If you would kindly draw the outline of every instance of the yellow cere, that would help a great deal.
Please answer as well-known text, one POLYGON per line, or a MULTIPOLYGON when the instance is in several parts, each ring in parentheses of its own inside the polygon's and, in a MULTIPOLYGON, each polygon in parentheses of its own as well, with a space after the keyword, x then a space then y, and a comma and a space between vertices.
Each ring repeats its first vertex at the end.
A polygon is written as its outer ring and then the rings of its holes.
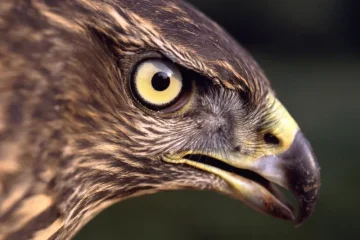
POLYGON ((272 95, 268 95, 268 103, 273 105, 270 110, 272 114, 269 117, 275 121, 275 125, 270 129, 266 129, 280 140, 280 146, 276 147, 271 150, 271 154, 277 154, 286 151, 291 145, 295 137, 295 136, 299 129, 299 126, 279 100, 272 95))
MULTIPOLYGON (((254 152, 250 155, 247 154, 243 155, 238 153, 232 154, 228 154, 225 160, 221 153, 209 153, 210 156, 221 160, 231 165, 241 168, 246 168, 251 162, 256 161, 262 157, 267 156, 280 154, 284 152, 289 149, 293 142, 296 135, 299 130, 299 126, 287 110, 282 104, 276 97, 272 95, 267 95, 267 102, 269 105, 269 111, 268 120, 274 124, 269 128, 264 130, 261 134, 269 133, 273 135, 279 139, 280 144, 270 145, 272 144, 263 144, 263 147, 259 148, 258 151, 254 152)), ((246 144, 252 144, 251 142, 246 144)))
POLYGON ((160 106, 165 105, 173 101, 181 92, 183 85, 182 77, 180 72, 178 68, 173 64, 169 62, 165 62, 158 60, 151 60, 143 63, 138 67, 135 77, 135 88, 138 94, 142 99, 150 104, 160 106), (158 73, 165 73, 170 79, 169 85, 161 91, 155 89, 152 83, 153 77, 158 73))
POLYGON ((269 111, 270 111, 269 119, 275 123, 271 128, 264 130, 264 133, 270 133, 276 136, 279 140, 281 144, 270 146, 272 145, 265 144, 263 148, 259 149, 259 151, 254 152, 250 155, 246 154, 242 154, 237 152, 229 152, 225 154, 221 151, 217 152, 205 152, 196 150, 192 151, 183 152, 170 157, 176 162, 180 162, 185 155, 190 154, 199 154, 209 156, 239 168, 249 169, 253 166, 253 162, 259 159, 264 156, 276 155, 284 152, 289 149, 294 139, 296 134, 299 130, 299 127, 295 121, 288 112, 278 99, 276 99, 273 95, 269 95, 267 101, 270 107, 269 111))

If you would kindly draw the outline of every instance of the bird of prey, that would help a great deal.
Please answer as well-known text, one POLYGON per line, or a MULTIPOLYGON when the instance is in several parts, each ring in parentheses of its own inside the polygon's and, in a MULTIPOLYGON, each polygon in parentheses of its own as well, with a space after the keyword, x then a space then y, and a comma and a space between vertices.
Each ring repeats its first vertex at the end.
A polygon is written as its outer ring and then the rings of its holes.
POLYGON ((187 3, 179 0, 17 0, 4 0, 0 7, 0 239, 70 239, 90 220, 103 209, 123 199, 165 190, 188 189, 213 190, 240 200, 259 211, 300 224, 312 213, 320 185, 320 170, 310 145, 295 121, 276 97, 266 76, 250 55, 218 25, 187 3), (298 214, 282 194, 277 185, 290 190, 298 199, 298 214))

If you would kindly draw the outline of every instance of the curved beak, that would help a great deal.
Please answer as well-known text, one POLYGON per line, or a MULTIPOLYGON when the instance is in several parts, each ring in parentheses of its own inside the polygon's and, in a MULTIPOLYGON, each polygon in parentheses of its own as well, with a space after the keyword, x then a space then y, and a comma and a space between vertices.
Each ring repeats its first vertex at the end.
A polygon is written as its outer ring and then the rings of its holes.
POLYGON ((255 209, 273 216, 287 220, 295 220, 298 225, 302 223, 310 216, 314 209, 320 186, 320 168, 311 148, 310 144, 303 134, 294 120, 278 100, 270 101, 272 109, 271 119, 276 119, 277 124, 268 130, 282 142, 278 146, 266 147, 260 152, 246 155, 236 152, 206 152, 190 151, 172 156, 166 157, 165 161, 173 163, 183 163, 219 176, 229 184, 230 189, 218 189, 218 190, 238 199, 255 209), (296 214, 294 208, 285 197, 276 185, 283 187, 291 191, 296 197, 298 201, 298 214, 296 214))
POLYGON ((254 170, 270 181, 290 190, 297 197, 299 205, 298 214, 296 220, 297 224, 300 224, 310 216, 314 209, 320 186, 320 168, 314 155, 310 144, 301 131, 299 131, 296 135, 292 144, 288 150, 278 155, 269 156, 258 160, 257 165, 254 170))
POLYGON ((183 163, 212 173, 217 175, 226 181, 232 188, 228 191, 219 188, 219 191, 224 192, 235 198, 239 199, 249 206, 261 212, 286 220, 294 220, 299 226, 310 216, 314 209, 320 186, 320 169, 309 143, 300 130, 298 130, 290 147, 284 152, 248 161, 240 158, 236 155, 227 154, 227 158, 223 158, 222 155, 201 153, 199 154, 189 153, 176 157, 168 157, 163 161, 174 163, 183 163), (298 201, 298 213, 296 218, 295 209, 278 188, 276 184, 290 190, 296 197, 298 201))

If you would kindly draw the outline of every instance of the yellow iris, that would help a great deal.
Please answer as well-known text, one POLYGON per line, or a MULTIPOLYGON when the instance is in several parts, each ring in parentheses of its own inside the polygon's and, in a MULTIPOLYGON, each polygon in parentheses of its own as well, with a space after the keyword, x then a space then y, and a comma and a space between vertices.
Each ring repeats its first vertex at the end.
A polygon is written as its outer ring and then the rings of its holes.
POLYGON ((169 62, 165 62, 160 60, 150 60, 140 64, 138 67, 134 77, 134 86, 137 93, 139 97, 147 103, 156 106, 163 106, 169 104, 179 96, 182 90, 183 86, 183 80, 180 72, 178 68, 173 64, 169 62))

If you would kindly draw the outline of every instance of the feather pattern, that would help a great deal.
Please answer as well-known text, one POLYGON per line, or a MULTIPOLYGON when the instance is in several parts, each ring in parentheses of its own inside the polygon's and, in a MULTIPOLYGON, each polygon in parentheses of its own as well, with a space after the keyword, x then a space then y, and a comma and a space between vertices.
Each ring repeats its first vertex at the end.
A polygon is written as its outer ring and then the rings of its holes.
MULTIPOLYGON (((0 206, 0 239, 69 239, 100 210, 124 198, 164 190, 185 188, 225 190, 230 187, 219 177, 182 165, 174 165, 160 161, 162 155, 192 148, 205 149, 234 149, 245 137, 248 142, 256 142, 257 137, 254 133, 263 114, 249 109, 262 109, 266 94, 271 91, 268 81, 256 63, 223 29, 186 3, 176 0, 135 1, 129 0, 110 0, 106 1, 84 0, 69 1, 21 0, 5 0, 0 7, 0 206), (128 81, 137 62, 147 57, 165 57, 192 71, 197 78, 206 79, 206 88, 189 112, 173 116, 161 116, 141 110, 137 106, 128 90, 128 81), (249 104, 245 104, 239 91, 248 96, 249 104), (230 134, 237 127, 236 136, 230 134), (235 126, 229 122, 235 122, 240 126, 235 126)), ((250 151, 256 147, 243 143, 242 151, 250 151)))

